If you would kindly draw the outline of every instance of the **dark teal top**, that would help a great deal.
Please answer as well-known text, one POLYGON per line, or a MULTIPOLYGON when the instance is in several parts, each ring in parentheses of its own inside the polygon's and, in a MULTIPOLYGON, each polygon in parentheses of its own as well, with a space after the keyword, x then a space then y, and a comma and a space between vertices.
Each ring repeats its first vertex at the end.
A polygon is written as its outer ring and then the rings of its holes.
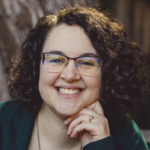
MULTIPOLYGON (((34 125, 35 117, 36 117, 34 113, 23 105, 22 104, 18 104, 16 100, 0 103, 0 150, 27 150, 29 146, 32 133, 34 125)), ((112 135, 106 138, 86 145, 83 149, 84 150, 148 150, 148 148, 142 135, 138 127, 133 120, 125 116, 116 121, 113 127, 110 127, 112 131, 112 135)))

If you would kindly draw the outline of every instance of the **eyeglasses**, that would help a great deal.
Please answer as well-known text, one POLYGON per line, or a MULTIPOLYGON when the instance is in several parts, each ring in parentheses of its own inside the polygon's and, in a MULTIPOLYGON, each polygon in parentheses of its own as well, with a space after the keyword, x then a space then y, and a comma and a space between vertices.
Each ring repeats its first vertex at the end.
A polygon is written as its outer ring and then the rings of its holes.
POLYGON ((44 68, 47 69, 48 72, 59 73, 57 72, 62 72, 68 64, 69 60, 72 59, 75 61, 75 65, 81 75, 90 76, 94 76, 99 72, 102 65, 102 61, 97 57, 86 56, 82 57, 71 58, 64 55, 58 54, 47 52, 45 53, 41 53, 42 63, 44 68))

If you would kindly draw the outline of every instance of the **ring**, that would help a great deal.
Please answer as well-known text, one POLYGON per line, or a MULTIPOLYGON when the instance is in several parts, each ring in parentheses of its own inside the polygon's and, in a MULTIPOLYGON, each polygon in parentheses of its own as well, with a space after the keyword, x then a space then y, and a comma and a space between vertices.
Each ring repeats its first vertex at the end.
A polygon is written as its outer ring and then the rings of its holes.
POLYGON ((93 116, 89 116, 89 122, 91 122, 91 121, 94 117, 93 116))

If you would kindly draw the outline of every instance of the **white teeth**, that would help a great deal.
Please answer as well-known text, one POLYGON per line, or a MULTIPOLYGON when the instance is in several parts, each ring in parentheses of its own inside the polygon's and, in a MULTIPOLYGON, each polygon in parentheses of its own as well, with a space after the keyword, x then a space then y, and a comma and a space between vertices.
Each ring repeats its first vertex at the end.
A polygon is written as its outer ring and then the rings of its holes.
POLYGON ((63 93, 68 93, 68 89, 63 90, 66 91, 63 93))
POLYGON ((73 90, 74 89, 69 89, 59 88, 59 92, 62 94, 66 94, 70 95, 79 93, 81 91, 79 89, 73 90))
POLYGON ((69 93, 70 95, 73 94, 73 90, 69 90, 69 93))

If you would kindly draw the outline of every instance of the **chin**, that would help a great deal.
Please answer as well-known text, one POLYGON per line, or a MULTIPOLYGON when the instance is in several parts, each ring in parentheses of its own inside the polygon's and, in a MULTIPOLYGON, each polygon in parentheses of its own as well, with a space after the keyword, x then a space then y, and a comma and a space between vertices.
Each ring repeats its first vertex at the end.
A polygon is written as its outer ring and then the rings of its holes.
POLYGON ((69 108, 64 109, 60 108, 62 109, 58 109, 57 111, 61 116, 68 117, 75 115, 81 111, 70 108, 68 109, 69 108))
POLYGON ((66 101, 68 102, 61 103, 57 103, 59 104, 55 105, 55 109, 60 115, 67 116, 71 116, 75 115, 81 111, 81 108, 79 104, 70 102, 66 101))

